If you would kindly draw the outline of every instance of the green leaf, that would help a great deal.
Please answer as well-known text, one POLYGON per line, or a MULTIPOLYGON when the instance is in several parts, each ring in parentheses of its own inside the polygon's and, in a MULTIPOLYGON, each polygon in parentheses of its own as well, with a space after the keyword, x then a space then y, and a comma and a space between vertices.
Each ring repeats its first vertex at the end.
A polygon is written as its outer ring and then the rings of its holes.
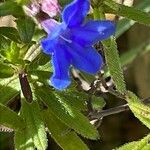
POLYGON ((18 64, 23 64, 24 63, 22 59, 23 58, 20 58, 19 54, 20 56, 20 47, 18 47, 17 43, 16 43, 12 41, 8 49, 6 49, 1 52, 4 57, 10 62, 13 64, 17 63, 18 64))
POLYGON ((78 133, 87 138, 92 139, 96 139, 99 137, 98 134, 97 130, 91 125, 89 121, 83 114, 79 112, 78 108, 74 109, 74 107, 70 106, 64 99, 64 98, 59 96, 59 95, 55 93, 55 94, 51 92, 48 88, 49 87, 36 87, 35 93, 37 98, 47 104, 49 108, 53 113, 53 115, 54 115, 59 119, 65 124, 76 131, 78 133))
POLYGON ((30 135, 30 131, 26 128, 22 130, 22 129, 17 130, 15 133, 14 137, 15 149, 18 150, 34 150, 35 148, 32 137, 30 135))
POLYGON ((17 29, 18 29, 21 40, 25 43, 30 43, 32 39, 34 32, 35 28, 35 24, 32 19, 25 17, 27 18, 22 19, 24 18, 21 18, 17 20, 16 21, 17 25, 17 29))
POLYGON ((57 92, 57 94, 61 97, 70 105, 74 108, 79 110, 82 111, 86 110, 86 102, 88 97, 87 96, 85 93, 79 92, 74 89, 70 90, 72 89, 69 89, 64 92, 57 92))
POLYGON ((146 13, 133 7, 130 7, 119 4, 114 2, 115 1, 109 0, 105 0, 104 3, 105 5, 109 7, 108 11, 111 13, 113 13, 117 15, 122 16, 127 18, 138 22, 143 24, 148 25, 150 24, 150 14, 148 13, 146 13))
POLYGON ((19 96, 20 90, 20 84, 17 76, 12 76, 14 77, 4 79, 0 79, 0 103, 5 104, 6 104, 10 101, 14 99, 18 94, 19 96))
POLYGON ((138 98, 138 97, 131 92, 128 92, 127 97, 127 99, 129 107, 134 114, 135 116, 136 117, 145 125, 150 129, 150 106, 144 105, 138 98))
POLYGON ((135 150, 149 150, 150 148, 149 139, 150 141, 150 134, 149 134, 141 140, 129 143, 128 143, 124 145, 119 148, 115 149, 118 150, 132 150, 130 149, 135 150))
POLYGON ((7 43, 10 43, 10 40, 5 37, 4 36, 0 34, 0 42, 1 40, 0 45, 0 51, 8 47, 9 44, 7 43))
POLYGON ((11 40, 12 41, 19 43, 20 43, 20 37, 18 31, 13 27, 0 27, 0 35, 2 35, 7 38, 11 40))
POLYGON ((114 38, 110 38, 110 39, 103 41, 102 44, 103 44, 105 49, 104 48, 104 53, 106 58, 106 62, 110 73, 113 80, 118 91, 122 93, 125 93, 126 91, 126 86, 124 81, 123 72, 121 68, 120 60, 119 55, 117 50, 117 46, 116 42, 114 38))
POLYGON ((88 150, 87 146, 83 143, 83 142, 77 135, 74 131, 70 130, 69 129, 68 127, 57 118, 56 118, 50 110, 50 109, 48 110, 43 112, 43 118, 44 118, 50 133, 50 134, 61 148, 65 150, 76 150, 80 148, 80 150, 88 150))
POLYGON ((41 117, 40 110, 38 105, 36 101, 32 101, 34 102, 30 104, 23 100, 22 101, 22 108, 21 113, 26 122, 26 126, 29 133, 30 131, 30 137, 32 137, 35 147, 39 150, 45 150, 47 146, 47 142, 46 133, 43 121, 41 117))
POLYGON ((20 127, 20 129, 24 128, 24 126, 25 124, 23 119, 16 114, 18 113, 16 113, 2 104, 0 102, 0 116, 1 114, 0 119, 0 124, 5 126, 9 128, 11 128, 15 130, 18 130, 20 127))
MULTIPOLYGON (((116 39, 117 38, 130 28, 132 26, 135 24, 135 21, 125 18, 123 19, 122 19, 117 23, 117 27, 115 35, 116 39)), ((145 1, 141 1, 137 6, 134 7, 141 10, 145 12, 149 12, 150 10, 149 0, 143 0, 145 1)))
POLYGON ((102 109, 106 104, 106 103, 102 97, 100 97, 92 96, 92 101, 91 101, 93 109, 98 110, 102 109))
POLYGON ((0 45, 0 54, 2 50, 8 49, 9 46, 11 41, 5 37, 0 34, 0 42, 1 40, 0 45))
POLYGON ((0 63, 0 78, 7 78, 13 76, 14 72, 14 69, 6 64, 0 63))
POLYGON ((19 17, 24 15, 24 13, 22 7, 17 4, 16 2, 10 1, 5 1, 7 2, 0 3, 0 16, 3 16, 12 15, 16 17, 19 17))

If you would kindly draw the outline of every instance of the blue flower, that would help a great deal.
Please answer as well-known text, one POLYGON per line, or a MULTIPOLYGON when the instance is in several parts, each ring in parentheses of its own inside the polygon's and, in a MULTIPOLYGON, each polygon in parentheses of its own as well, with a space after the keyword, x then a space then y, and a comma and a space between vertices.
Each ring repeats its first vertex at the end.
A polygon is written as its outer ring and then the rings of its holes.
POLYGON ((103 61, 101 56, 92 45, 101 40, 107 39, 110 36, 115 32, 115 25, 110 21, 102 20, 104 21, 96 21, 92 20, 85 22, 85 18, 89 10, 90 6, 90 0, 74 0, 73 2, 66 6, 62 13, 62 23, 59 23, 51 19, 44 22, 43 21, 43 25, 48 33, 48 37, 42 40, 41 43, 43 50, 43 52, 47 54, 52 56, 52 63, 54 70, 53 74, 50 80, 52 85, 57 89, 61 90, 67 87, 71 82, 70 75, 69 71, 71 66, 77 69, 81 70, 90 74, 94 74, 98 72, 101 68, 103 61))

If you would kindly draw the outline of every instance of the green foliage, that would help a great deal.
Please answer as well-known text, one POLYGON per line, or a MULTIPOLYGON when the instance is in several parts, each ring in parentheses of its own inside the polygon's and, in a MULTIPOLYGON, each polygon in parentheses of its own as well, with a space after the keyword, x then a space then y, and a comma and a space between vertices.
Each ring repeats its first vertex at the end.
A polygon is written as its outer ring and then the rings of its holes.
POLYGON ((32 37, 34 33, 35 27, 35 23, 29 18, 27 17, 23 19, 21 18, 17 20, 16 21, 17 25, 17 29, 18 29, 20 37, 22 41, 22 42, 26 43, 30 43, 32 39, 32 37))
MULTIPOLYGON (((135 23, 135 21, 125 18, 120 20, 119 21, 117 24, 117 29, 115 35, 116 39, 117 38, 120 36, 126 31, 132 27, 135 23)), ((149 0, 143 0, 145 1, 141 1, 136 7, 135 5, 136 8, 144 11, 145 12, 150 12, 150 9, 149 0)))
POLYGON ((1 104, 0 105, 0 116, 1 114, 0 120, 0 124, 1 124, 8 127, 13 129, 16 130, 24 128, 24 120, 20 117, 14 112, 5 106, 1 104))
POLYGON ((18 76, 13 76, 13 77, 2 79, 0 79, 0 103, 5 104, 6 104, 10 101, 12 101, 18 94, 19 96, 20 91, 20 87, 18 78, 16 77, 18 76))
POLYGON ((81 111, 86 110, 86 103, 88 96, 87 98, 87 94, 86 96, 85 94, 81 92, 75 91, 75 89, 71 90, 73 89, 69 90, 65 91, 67 92, 57 92, 57 94, 61 97, 75 109, 77 109, 81 111))
POLYGON ((147 135, 147 136, 142 139, 138 141, 133 141, 135 142, 128 143, 119 148, 115 149, 118 150, 132 150, 130 149, 135 150, 149 150, 150 148, 149 140, 150 138, 150 134, 147 135))
MULTIPOLYGON (((1 40, 0 45, 0 52, 3 50, 8 48, 10 44, 11 41, 9 40, 5 37, 0 34, 0 42, 1 40)), ((1 59, 1 54, 0 57, 1 59)))
POLYGON ((0 63, 0 78, 5 78, 10 77, 14 74, 14 70, 13 70, 11 66, 10 68, 10 66, 6 64, 0 63))
POLYGON ((150 14, 148 13, 146 13, 133 7, 130 7, 119 4, 114 2, 115 1, 109 0, 105 0, 104 3, 105 5, 109 7, 108 10, 109 13, 113 13, 118 15, 121 16, 122 16, 135 21, 143 24, 148 25, 150 24, 150 14))
POLYGON ((145 125, 150 129, 150 107, 146 105, 145 105, 139 100, 137 96, 130 92, 128 92, 127 97, 127 99, 129 106, 131 110, 138 119, 145 125))
POLYGON ((33 140, 31 136, 30 135, 30 131, 26 128, 22 130, 22 129, 17 130, 15 133, 14 139, 15 143, 15 149, 18 150, 34 150, 35 148, 33 140))
POLYGON ((102 97, 98 97, 94 96, 92 98, 91 104, 92 102, 92 106, 94 110, 101 110, 106 104, 106 103, 102 97))
POLYGON ((118 91, 122 93, 125 93, 126 89, 126 86, 124 80, 123 73, 121 67, 119 55, 117 49, 117 45, 114 38, 112 38, 107 40, 106 40, 102 42, 105 48, 104 52, 105 54, 106 60, 107 66, 108 64, 109 71, 115 84, 118 91))
POLYGON ((19 43, 20 43, 20 39, 17 29, 16 29, 13 27, 0 27, 0 35, 1 35, 11 40, 12 41, 19 43))
MULTIPOLYGON (((38 150, 45 150, 47 146, 46 132, 45 129, 43 121, 41 116, 39 107, 37 103, 37 102, 34 101, 33 103, 29 104, 23 100, 22 99, 22 104, 21 115, 24 119, 26 123, 26 131, 24 139, 21 138, 19 141, 19 137, 21 133, 18 132, 16 136, 16 144, 15 144, 18 148, 20 150, 23 144, 25 148, 27 145, 28 147, 27 143, 23 143, 24 142, 28 142, 30 141, 31 143, 32 144, 32 139, 34 144, 37 149, 38 150), (21 146, 20 144, 21 142, 22 144, 21 146)), ((23 132, 25 131, 21 131, 19 132, 23 132)), ((31 144, 31 147, 33 146, 31 144)), ((28 144, 30 145, 30 143, 28 144)))
POLYGON ((11 1, 7 1, 3 3, 0 3, 0 16, 12 15, 16 17, 19 17, 24 15, 24 13, 21 6, 20 6, 15 2, 11 1))
POLYGON ((48 105, 48 106, 56 117, 62 121, 65 124, 76 131, 78 133, 87 138, 92 139, 98 139, 99 137, 97 130, 93 127, 85 116, 76 109, 69 104, 64 98, 59 96, 58 94, 54 93, 51 92, 48 88, 44 87, 36 87, 35 90, 36 88, 35 92, 38 99, 43 101, 44 103, 48 105))
POLYGON ((43 118, 44 118, 49 130, 50 134, 55 140, 60 147, 65 150, 78 150, 76 149, 80 148, 80 150, 88 150, 88 148, 87 147, 77 135, 74 131, 73 131, 67 126, 54 116, 52 112, 49 110, 51 109, 44 111, 43 114, 43 118))

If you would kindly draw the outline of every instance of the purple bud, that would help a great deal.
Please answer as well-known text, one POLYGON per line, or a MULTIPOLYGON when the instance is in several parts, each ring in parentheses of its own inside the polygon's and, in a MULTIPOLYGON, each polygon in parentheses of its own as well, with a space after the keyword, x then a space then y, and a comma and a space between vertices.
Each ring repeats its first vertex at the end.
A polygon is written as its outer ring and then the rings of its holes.
POLYGON ((58 4, 57 0, 42 0, 41 5, 41 10, 46 13, 51 17, 53 17, 57 15, 59 12, 60 14, 60 6, 58 4))
POLYGON ((28 15, 32 17, 36 17, 40 15, 42 12, 48 15, 50 16, 48 17, 53 17, 57 15, 59 12, 60 14, 60 7, 57 0, 36 0, 31 3, 27 5, 29 6, 25 6, 24 9, 27 14, 28 15))
POLYGON ((49 34, 55 29, 53 28, 55 28, 59 25, 61 24, 53 19, 48 19, 46 20, 40 22, 42 23, 40 23, 43 29, 49 34))

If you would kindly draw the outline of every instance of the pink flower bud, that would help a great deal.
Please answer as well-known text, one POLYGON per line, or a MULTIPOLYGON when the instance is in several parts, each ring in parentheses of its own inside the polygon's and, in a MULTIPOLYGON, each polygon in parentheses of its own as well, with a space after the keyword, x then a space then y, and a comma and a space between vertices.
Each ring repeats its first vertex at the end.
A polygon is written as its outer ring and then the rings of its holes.
POLYGON ((35 0, 27 6, 24 7, 24 9, 27 14, 28 15, 32 17, 35 17, 39 15, 43 12, 47 14, 48 15, 50 16, 48 17, 53 17, 57 15, 59 12, 60 14, 60 7, 57 0, 35 0))
POLYGON ((59 12, 60 14, 60 7, 57 1, 58 0, 41 0, 41 10, 46 13, 51 17, 53 17, 57 15, 59 12))

